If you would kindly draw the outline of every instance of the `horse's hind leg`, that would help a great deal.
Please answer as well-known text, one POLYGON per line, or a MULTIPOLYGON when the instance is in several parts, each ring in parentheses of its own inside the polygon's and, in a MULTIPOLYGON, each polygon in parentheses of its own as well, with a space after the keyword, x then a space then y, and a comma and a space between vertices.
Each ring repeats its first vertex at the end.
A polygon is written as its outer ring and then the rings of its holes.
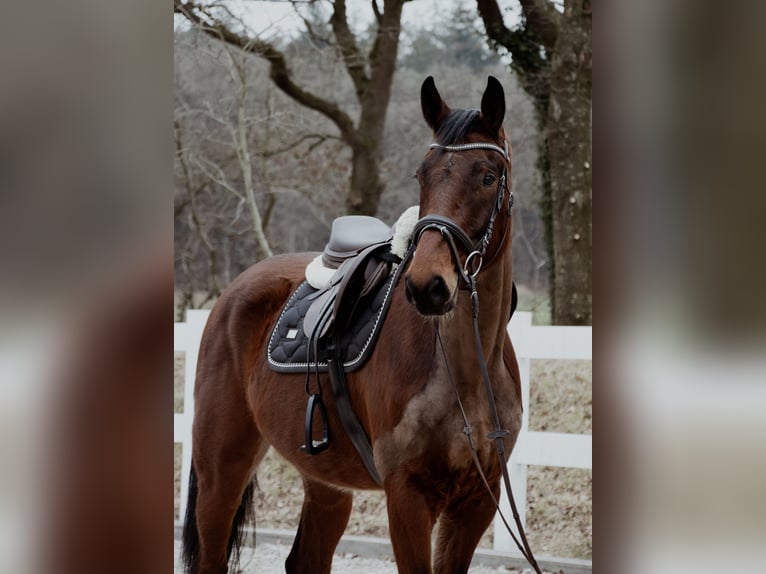
MULTIPOLYGON (((496 511, 494 503, 487 491, 482 491, 470 497, 450 502, 441 515, 435 557, 434 574, 458 574, 467 573, 474 552, 483 534, 492 521, 496 511)), ((494 495, 499 496, 499 488, 494 495)))
POLYGON ((299 526, 291 551, 286 561, 286 570, 288 574, 308 573, 317 574, 330 573, 334 551, 346 527, 352 508, 353 496, 349 491, 340 490, 304 477, 304 488, 305 494, 299 526))
POLYGON ((242 527, 249 509, 244 507, 253 501, 243 497, 255 470, 268 449, 268 444, 262 437, 255 426, 246 401, 229 387, 211 384, 199 386, 200 394, 197 400, 194 426, 192 463, 197 482, 197 495, 194 504, 194 519, 190 528, 194 529, 190 547, 197 543, 197 548, 185 549, 185 559, 191 562, 191 573, 196 574, 222 574, 226 572, 231 552, 238 553, 237 529, 242 527))

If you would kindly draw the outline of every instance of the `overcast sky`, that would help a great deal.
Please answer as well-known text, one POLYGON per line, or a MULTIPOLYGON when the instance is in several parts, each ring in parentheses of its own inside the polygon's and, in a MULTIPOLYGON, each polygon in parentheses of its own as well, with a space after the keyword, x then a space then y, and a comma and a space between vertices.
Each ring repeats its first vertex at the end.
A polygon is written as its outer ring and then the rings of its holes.
MULTIPOLYGON (((253 33, 260 35, 265 39, 281 37, 295 33, 302 29, 303 25, 289 0, 231 0, 225 4, 248 25, 253 33)), ((413 0, 404 4, 402 22, 404 29, 430 28, 434 19, 433 15, 442 12, 450 13, 460 4, 472 11, 476 10, 475 0, 413 0)), ((347 9, 351 27, 355 30, 364 30, 374 18, 369 0, 348 0, 347 9)), ((518 17, 518 4, 514 2, 500 2, 513 9, 505 12, 506 25, 512 25, 518 17)), ((378 1, 382 10, 382 0, 378 1)), ((301 10, 305 4, 299 4, 301 10)), ((329 2, 322 2, 326 7, 329 2)))

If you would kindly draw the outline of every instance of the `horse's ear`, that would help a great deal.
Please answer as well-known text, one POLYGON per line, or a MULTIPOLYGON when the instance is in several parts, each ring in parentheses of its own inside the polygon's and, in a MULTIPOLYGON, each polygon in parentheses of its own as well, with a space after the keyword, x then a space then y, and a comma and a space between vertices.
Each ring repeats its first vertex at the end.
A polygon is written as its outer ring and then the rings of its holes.
POLYGON ((448 115, 451 110, 442 99, 435 85, 433 77, 429 76, 423 83, 421 89, 421 104, 423 115, 427 123, 436 134, 441 124, 448 115))
POLYGON ((485 126, 493 136, 498 134, 503 122, 505 114, 505 100, 504 91, 499 81, 493 76, 489 76, 487 86, 481 100, 481 112, 482 120, 485 126))

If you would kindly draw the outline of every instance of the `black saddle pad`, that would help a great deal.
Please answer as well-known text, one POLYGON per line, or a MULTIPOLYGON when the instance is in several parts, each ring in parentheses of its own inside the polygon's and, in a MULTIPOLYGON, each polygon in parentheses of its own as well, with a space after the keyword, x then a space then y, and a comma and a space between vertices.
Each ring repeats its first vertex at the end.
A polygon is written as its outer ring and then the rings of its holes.
MULTIPOLYGON (((275 371, 285 373, 305 372, 308 368, 326 373, 328 366, 327 340, 320 340, 318 344, 317 357, 314 356, 314 350, 309 348, 309 341, 303 329, 303 320, 313 301, 313 296, 318 291, 304 281, 290 297, 282 311, 270 337, 267 354, 267 361, 270 368, 275 371)), ((377 290, 360 300, 355 314, 351 319, 348 327, 339 334, 339 347, 345 371, 349 373, 362 367, 369 356, 373 348, 391 301, 394 286, 399 274, 393 271, 388 278, 377 290)))

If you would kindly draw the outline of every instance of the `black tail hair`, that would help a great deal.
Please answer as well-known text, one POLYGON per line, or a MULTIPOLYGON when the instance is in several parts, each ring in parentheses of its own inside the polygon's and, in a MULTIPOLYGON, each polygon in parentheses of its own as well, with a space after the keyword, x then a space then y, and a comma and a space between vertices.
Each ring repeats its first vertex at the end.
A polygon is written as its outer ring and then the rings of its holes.
MULTIPOLYGON (((232 528, 227 548, 227 558, 229 561, 229 571, 233 572, 237 571, 238 564, 242 547, 245 539, 245 525, 250 524, 255 525, 255 512, 254 503, 255 479, 252 479, 247 485, 244 490, 240 504, 237 510, 232 523, 232 528)), ((253 530, 253 540, 255 535, 253 530)))
MULTIPOLYGON (((254 500, 255 478, 246 485, 241 501, 233 520, 229 541, 227 547, 227 558, 230 564, 230 571, 236 571, 245 535, 245 526, 249 523, 255 524, 254 500)), ((196 520, 196 503, 198 491, 196 473, 192 464, 189 479, 188 498, 182 536, 182 559, 185 571, 190 572, 199 552, 199 539, 196 520)))
POLYGON ((189 479, 188 496, 186 510, 182 534, 182 548, 181 555, 185 571, 189 572, 198 555, 199 549, 199 543, 198 532, 196 522, 196 501, 198 492, 196 472, 192 463, 189 479))

